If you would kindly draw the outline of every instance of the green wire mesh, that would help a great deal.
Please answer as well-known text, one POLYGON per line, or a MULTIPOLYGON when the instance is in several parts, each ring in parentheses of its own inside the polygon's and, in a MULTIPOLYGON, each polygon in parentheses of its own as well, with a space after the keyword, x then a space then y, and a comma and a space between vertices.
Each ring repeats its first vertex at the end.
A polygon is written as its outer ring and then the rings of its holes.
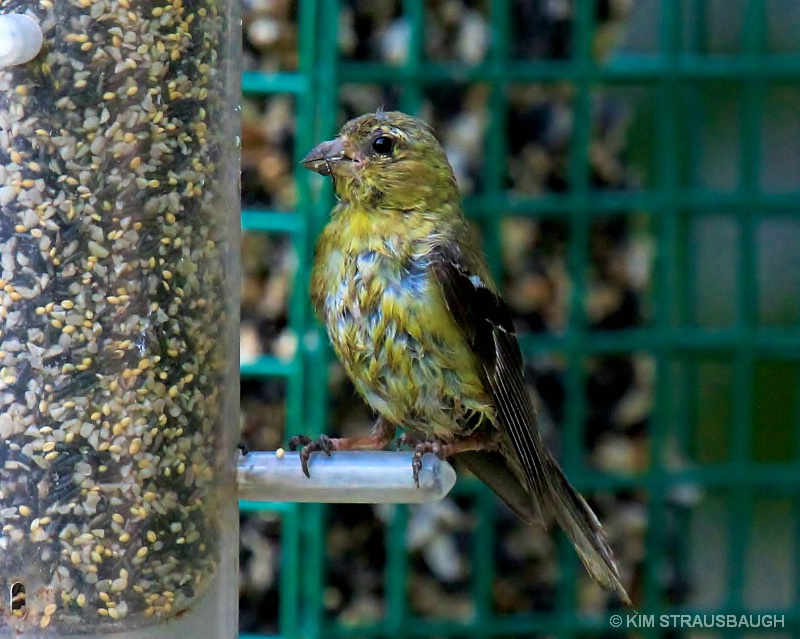
MULTIPOLYGON (((759 314, 760 220, 800 221, 800 192, 766 192, 762 187, 764 102, 768 90, 800 82, 800 54, 769 54, 764 42, 773 1, 745 0, 740 53, 710 56, 692 44, 693 35, 702 40, 702 2, 661 0, 656 52, 620 54, 601 62, 594 57, 595 2, 573 2, 573 51, 567 60, 516 60, 511 58, 511 2, 488 0, 492 47, 485 61, 474 66, 423 59, 424 0, 407 0, 402 7, 411 35, 404 66, 341 60, 337 34, 339 0, 297 0, 298 71, 290 73, 244 73, 242 85, 245 96, 294 95, 297 117, 295 159, 337 130, 338 93, 342 84, 402 84, 401 108, 413 113, 419 110, 427 86, 457 82, 481 82, 489 88, 490 115, 484 151, 483 189, 465 202, 469 214, 479 222, 493 271, 502 274, 500 225, 504 216, 563 219, 569 227, 568 266, 573 282, 568 328, 562 335, 522 336, 525 354, 558 353, 567 360, 566 401, 561 458, 566 472, 581 491, 638 491, 647 495, 647 528, 638 612, 659 614, 688 611, 670 604, 660 582, 665 554, 668 494, 686 484, 720 495, 728 510, 725 589, 714 605, 690 612, 723 613, 766 612, 784 615, 786 625, 777 634, 788 637, 800 633, 800 374, 800 332, 796 321, 766 323, 759 314), (654 407, 649 427, 650 464, 646 473, 607 475, 582 466, 582 427, 587 415, 584 362, 591 355, 648 352, 655 364, 654 407), (651 320, 644 328, 614 331, 587 331, 584 303, 590 223, 621 211, 647 211, 657 250, 651 295, 651 320), (534 197, 512 195, 505 189, 507 88, 510 83, 569 82, 574 89, 567 192, 534 197), (646 187, 640 191, 593 192, 587 154, 591 133, 592 93, 599 87, 643 87, 653 95, 650 165, 646 187), (794 549, 780 568, 793 574, 794 593, 783 603, 757 607, 748 589, 745 565, 760 497, 783 496, 792 513, 794 549), (693 134, 697 129, 704 87, 718 86, 737 91, 739 128, 738 185, 729 191, 698 186, 686 173, 701 151, 693 134), (702 258, 691 233, 696 221, 705 219, 735 224, 734 294, 732 320, 714 328, 696 319, 695 306, 703 293, 693 270, 702 258), (694 464, 676 468, 669 460, 671 437, 682 450, 693 451, 694 464), (726 419, 702 412, 709 393, 723 397, 726 419), (776 445, 760 450, 766 432, 776 445), (692 6, 694 22, 687 28, 687 16, 692 6)), ((471 577, 474 614, 468 622, 413 618, 406 602, 408 559, 403 550, 408 511, 397 508, 386 533, 385 616, 375 624, 352 626, 327 619, 324 612, 325 514, 323 506, 241 503, 243 512, 266 511, 281 517, 279 636, 284 637, 526 637, 538 634, 566 637, 612 635, 607 616, 584 616, 575 612, 575 579, 561 579, 553 612, 506 616, 494 612, 491 596, 496 569, 489 551, 494 542, 493 497, 479 484, 464 482, 456 490, 473 496, 479 521, 473 533, 471 577)), ((290 361, 267 355, 241 367, 242 378, 280 380, 286 384, 287 435, 326 431, 328 394, 317 372, 326 369, 330 354, 310 312, 306 291, 312 242, 326 220, 331 200, 314 190, 309 172, 296 171, 297 210, 292 213, 246 209, 241 216, 244 231, 287 234, 293 244, 298 264, 288 321, 301 346, 290 361)), ((580 566, 572 553, 559 553, 564 575, 574 575, 580 566)), ((665 636, 665 629, 639 629, 638 636, 665 636)), ((684 520, 684 537, 697 533, 684 520)))

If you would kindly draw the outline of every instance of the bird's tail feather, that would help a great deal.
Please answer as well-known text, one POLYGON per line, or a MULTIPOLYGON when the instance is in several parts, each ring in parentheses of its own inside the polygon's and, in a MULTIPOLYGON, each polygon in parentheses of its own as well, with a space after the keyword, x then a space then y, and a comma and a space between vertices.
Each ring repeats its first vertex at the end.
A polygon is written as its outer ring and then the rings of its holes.
POLYGON ((509 464, 506 457, 498 451, 467 451, 455 454, 455 459, 462 464, 501 498, 510 509, 524 522, 530 525, 536 524, 543 525, 543 519, 537 501, 532 499, 527 489, 509 464))
POLYGON ((541 453, 543 481, 537 484, 533 496, 508 461, 507 457, 499 452, 473 451, 459 453, 454 457, 465 466, 499 496, 521 520, 529 524, 543 524, 548 517, 542 517, 540 509, 551 515, 565 532, 572 543, 590 575, 603 586, 618 593, 623 602, 630 605, 630 600, 620 581, 617 567, 601 526, 597 518, 585 501, 570 484, 556 462, 546 450, 541 453))
POLYGON ((590 575, 602 585, 616 592, 625 604, 631 605, 630 598, 621 583, 617 566, 599 521, 594 513, 583 498, 571 485, 557 463, 547 451, 542 455, 543 469, 546 477, 545 486, 538 486, 537 494, 544 501, 543 508, 549 510, 572 543, 590 575))

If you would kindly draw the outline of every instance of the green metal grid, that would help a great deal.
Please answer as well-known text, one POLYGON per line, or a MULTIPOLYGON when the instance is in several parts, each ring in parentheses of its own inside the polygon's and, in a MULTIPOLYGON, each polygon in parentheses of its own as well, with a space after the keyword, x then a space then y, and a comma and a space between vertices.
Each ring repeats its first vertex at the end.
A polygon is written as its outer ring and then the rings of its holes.
MULTIPOLYGON (((752 456, 753 380, 757 364, 763 360, 800 361, 800 330, 759 326, 757 314, 757 260, 755 234, 759 215, 800 216, 800 193, 767 194, 759 191, 760 123, 766 86, 800 81, 800 56, 765 53, 767 0, 747 0, 742 55, 708 56, 698 49, 685 52, 682 37, 687 2, 660 0, 659 54, 617 56, 611 62, 597 62, 592 55, 594 2, 574 2, 574 53, 568 61, 523 61, 510 59, 510 1, 489 1, 493 49, 485 62, 477 66, 423 61, 424 0, 405 0, 402 6, 412 34, 406 65, 402 67, 339 60, 336 26, 340 0, 298 0, 299 66, 297 73, 244 74, 242 86, 246 95, 293 94, 297 102, 296 160, 314 144, 335 134, 338 90, 342 83, 403 84, 401 109, 418 112, 426 86, 449 82, 478 81, 490 85, 490 126, 485 143, 484 189, 465 203, 468 212, 481 224, 491 268, 500 270, 500 223, 502 215, 562 217, 569 225, 568 265, 574 284, 568 330, 562 335, 521 339, 525 353, 560 352, 568 361, 562 459, 566 473, 582 491, 640 489, 649 496, 642 612, 777 613, 785 615, 788 633, 800 634, 800 552, 796 548, 792 565, 795 587, 794 601, 782 609, 752 610, 745 599, 744 557, 755 494, 788 494, 793 500, 796 544, 800 543, 800 466, 795 462, 754 463, 752 456), (582 427, 588 410, 583 390, 585 357, 592 354, 650 352, 656 364, 655 408, 649 431, 652 464, 646 474, 621 476, 598 473, 582 466, 582 427), (660 588, 667 495, 672 488, 687 484, 724 491, 730 502, 729 561, 725 602, 712 610, 692 611, 667 606, 660 588), (590 222, 622 211, 648 211, 658 248, 653 287, 653 318, 648 327, 610 333, 585 331, 585 302, 590 222), (575 88, 568 193, 523 198, 504 191, 506 87, 510 83, 569 81, 575 88), (587 152, 592 92, 601 86, 646 86, 657 93, 654 178, 642 192, 596 194, 590 190, 587 152), (699 84, 709 81, 725 82, 742 89, 740 181, 736 192, 715 192, 692 185, 680 172, 694 151, 680 118, 699 84), (689 220, 711 214, 728 216, 740 225, 736 322, 713 330, 691 323, 689 220), (667 462, 668 436, 675 432, 682 447, 689 448, 695 368, 676 381, 670 367, 677 361, 692 364, 719 357, 733 366, 732 422, 728 460, 675 470, 667 462), (675 402, 674 382, 683 401, 675 402)), ((499 617, 492 610, 492 553, 473 552, 472 583, 476 614, 468 624, 410 618, 406 601, 407 558, 403 552, 407 510, 400 507, 388 529, 386 579, 386 617, 378 624, 350 628, 326 621, 323 616, 324 558, 324 507, 311 505, 241 503, 242 511, 270 511, 282 516, 280 637, 465 637, 524 636, 547 633, 566 638, 609 631, 608 619, 575 614, 577 560, 573 552, 560 553, 563 572, 554 613, 499 617)), ((325 221, 330 201, 312 194, 308 172, 297 171, 298 201, 297 212, 243 211, 244 231, 289 233, 297 250, 299 269, 290 308, 290 325, 304 346, 289 363, 267 355, 242 368, 242 376, 285 379, 288 387, 287 435, 325 431, 327 391, 308 371, 323 370, 329 356, 322 334, 310 315, 305 292, 313 240, 325 221)), ((493 525, 489 515, 480 517, 472 541, 476 550, 492 547, 493 525)), ((460 485, 456 488, 475 495, 478 512, 491 513, 491 494, 479 484, 460 485)), ((791 424, 800 448, 800 415, 791 424)), ((639 636, 659 636, 659 629, 639 631, 639 636)), ((694 24, 698 42, 704 25, 694 24)))

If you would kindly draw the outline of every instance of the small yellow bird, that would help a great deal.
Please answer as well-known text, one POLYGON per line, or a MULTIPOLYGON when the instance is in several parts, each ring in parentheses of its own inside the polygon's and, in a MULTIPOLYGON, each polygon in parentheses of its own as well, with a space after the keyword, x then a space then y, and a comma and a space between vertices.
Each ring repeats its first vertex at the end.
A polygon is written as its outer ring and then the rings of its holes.
POLYGON ((370 437, 342 439, 297 437, 290 444, 300 447, 304 473, 311 452, 386 447, 394 438, 397 426, 405 427, 404 441, 415 448, 413 471, 416 481, 424 452, 456 457, 498 494, 521 519, 529 523, 545 521, 543 514, 551 515, 565 531, 592 577, 630 603, 599 521, 582 497, 574 490, 540 438, 533 406, 523 379, 523 362, 509 311, 490 276, 484 256, 467 228, 452 168, 428 124, 400 112, 376 112, 349 121, 335 139, 317 145, 301 162, 306 168, 331 177, 338 201, 317 243, 311 278, 311 299, 317 315, 325 325, 335 351, 360 394, 379 415, 370 437))

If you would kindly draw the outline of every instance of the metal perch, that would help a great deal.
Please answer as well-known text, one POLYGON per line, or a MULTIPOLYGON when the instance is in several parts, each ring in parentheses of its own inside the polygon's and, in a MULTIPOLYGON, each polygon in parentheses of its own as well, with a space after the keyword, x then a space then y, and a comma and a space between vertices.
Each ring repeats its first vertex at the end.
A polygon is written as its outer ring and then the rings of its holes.
POLYGON ((329 457, 321 453, 314 453, 309 464, 310 478, 303 474, 298 452, 250 452, 239 460, 237 481, 240 499, 252 501, 345 503, 421 503, 444 498, 456 482, 456 473, 450 464, 431 454, 425 454, 419 477, 419 488, 414 483, 412 473, 412 453, 383 451, 353 452, 347 451, 335 452, 329 457))

